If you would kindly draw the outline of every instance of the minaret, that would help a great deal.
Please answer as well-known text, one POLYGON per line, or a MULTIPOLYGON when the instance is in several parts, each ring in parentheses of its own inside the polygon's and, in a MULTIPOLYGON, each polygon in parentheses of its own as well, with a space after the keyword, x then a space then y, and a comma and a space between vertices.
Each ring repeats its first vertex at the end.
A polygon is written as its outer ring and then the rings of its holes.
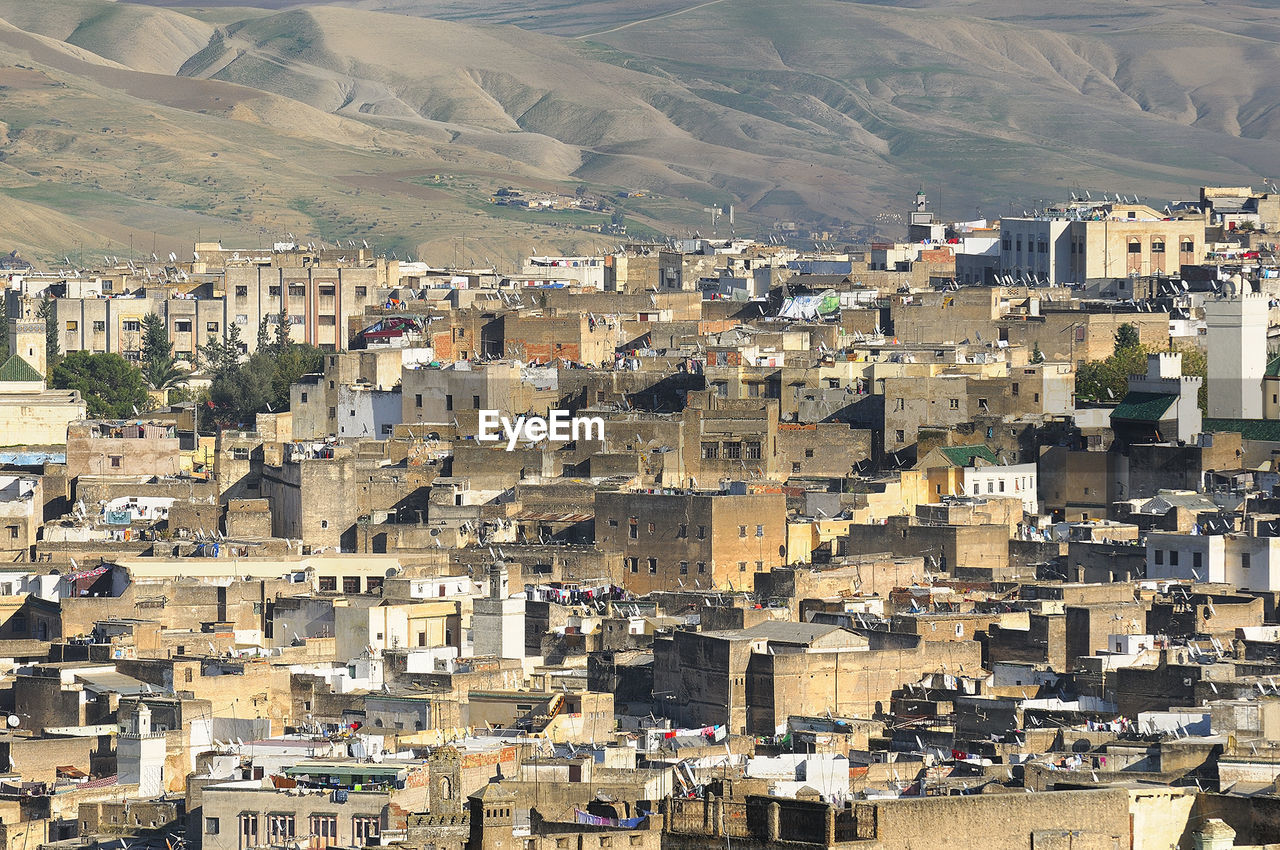
POLYGON ((487 598, 473 600, 472 619, 472 633, 473 655, 478 656, 492 656, 521 659, 525 657, 524 638, 525 599, 523 595, 511 596, 508 584, 508 573, 503 562, 496 562, 489 568, 489 593, 487 598))
POLYGON ((144 799, 158 797, 165 793, 164 768, 167 752, 165 732, 152 731, 150 707, 140 701, 133 720, 133 731, 119 734, 117 744, 117 767, 120 785, 138 785, 138 797, 144 799))
POLYGON ((1206 300, 1203 304, 1207 328, 1206 348, 1208 356, 1207 385, 1208 417, 1213 418, 1240 419, 1261 419, 1263 415, 1263 379, 1267 362, 1268 301, 1266 296, 1248 291, 1248 283, 1243 283, 1244 292, 1206 300))
POLYGON ((513 835, 513 811, 517 801, 516 795, 499 783, 491 782, 468 797, 470 836, 465 850, 503 850, 516 847, 513 835))
POLYGON ((46 338, 46 325, 42 318, 25 316, 21 318, 10 318, 8 328, 9 353, 18 355, 38 372, 47 379, 46 338))

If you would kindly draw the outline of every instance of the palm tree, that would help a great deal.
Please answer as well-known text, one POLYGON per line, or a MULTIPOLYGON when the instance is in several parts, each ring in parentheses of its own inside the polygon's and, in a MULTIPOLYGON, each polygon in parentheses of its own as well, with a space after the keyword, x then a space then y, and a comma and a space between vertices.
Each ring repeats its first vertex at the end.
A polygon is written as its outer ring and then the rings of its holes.
POLYGON ((143 376, 151 388, 156 391, 162 391, 188 383, 187 373, 177 367, 176 362, 171 356, 159 356, 142 364, 143 376))

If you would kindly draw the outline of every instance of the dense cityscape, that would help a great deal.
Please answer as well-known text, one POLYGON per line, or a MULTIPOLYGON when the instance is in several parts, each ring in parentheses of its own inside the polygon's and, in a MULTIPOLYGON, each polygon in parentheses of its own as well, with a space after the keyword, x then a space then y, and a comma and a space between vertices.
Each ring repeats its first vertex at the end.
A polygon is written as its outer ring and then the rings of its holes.
POLYGON ((33 265, 14 252, 3 261, 9 350, 0 368, 0 546, 11 566, 0 571, 1 740, 0 843, 6 850, 65 847, 233 850, 384 846, 494 850, 757 847, 1222 848, 1276 841, 1280 769, 1280 344, 1280 194, 1243 187, 1204 187, 1193 200, 1163 205, 1090 191, 998 220, 940 221, 924 191, 903 200, 904 241, 849 244, 702 237, 630 242, 594 256, 528 256, 519 270, 439 266, 392 257, 361 239, 252 247, 193 241, 191 252, 33 265))

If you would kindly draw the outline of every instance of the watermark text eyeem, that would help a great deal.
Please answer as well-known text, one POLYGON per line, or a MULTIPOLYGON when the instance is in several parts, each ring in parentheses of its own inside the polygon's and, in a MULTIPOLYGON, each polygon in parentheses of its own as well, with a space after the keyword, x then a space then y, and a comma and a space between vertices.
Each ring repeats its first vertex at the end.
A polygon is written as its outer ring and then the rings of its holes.
POLYGON ((530 443, 545 439, 554 442, 564 442, 580 440, 604 440, 604 419, 600 417, 575 417, 565 410, 551 410, 547 418, 521 415, 512 418, 505 416, 498 410, 485 409, 479 411, 477 440, 481 442, 506 442, 506 451, 513 451, 521 441, 530 443))

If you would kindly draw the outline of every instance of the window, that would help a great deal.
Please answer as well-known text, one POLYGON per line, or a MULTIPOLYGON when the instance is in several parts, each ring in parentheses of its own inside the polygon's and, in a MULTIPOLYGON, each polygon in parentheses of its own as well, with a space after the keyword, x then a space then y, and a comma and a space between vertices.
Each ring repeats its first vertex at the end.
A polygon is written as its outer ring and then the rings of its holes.
POLYGON ((337 578, 334 576, 320 576, 318 582, 318 587, 321 592, 336 592, 337 588, 337 578))
POLYGON ((657 575, 657 559, 652 557, 647 559, 648 571, 650 575, 657 575))
POLYGON ((698 525, 697 537, 700 541, 706 539, 706 525, 698 525))
POLYGON ((258 829, 258 815, 254 813, 241 813, 239 817, 239 847, 243 849, 259 846, 258 829))
POLYGON ((331 419, 336 418, 336 407, 328 407, 328 417, 331 419))
POLYGON ((741 443, 727 443, 724 445, 725 455, 725 459, 741 459, 741 443))
POLYGON ((1002 241, 1002 250, 1007 252, 1011 250, 1011 240, 1008 238, 1004 238, 1002 241))
MULTIPOLYGON (((895 432, 896 443, 901 443, 905 442, 905 431, 901 429, 897 429, 895 432)), ((797 469, 794 471, 798 471, 798 467, 797 469)))
POLYGON ((288 288, 288 293, 290 297, 301 297, 305 296, 305 285, 290 285, 288 288))
POLYGON ((362 298, 367 296, 367 286, 356 286, 354 289, 354 293, 357 298, 362 298))
POLYGON ((328 520, 321 520, 320 522, 320 526, 322 529, 326 529, 330 526, 328 520))
POLYGON ((1159 549, 1155 549, 1154 552, 1155 565, 1164 565, 1164 554, 1163 550, 1159 549))
POLYGON ((342 589, 344 594, 358 594, 360 591, 360 578, 357 576, 345 576, 342 580, 342 589))
POLYGON ((689 561, 679 561, 679 571, 681 575, 687 575, 688 573, 689 561))
POLYGON ((682 539, 687 538, 688 534, 688 524, 680 523, 677 528, 677 538, 682 539))
POLYGON ((905 409, 905 403, 903 398, 900 397, 895 399, 895 404, 894 409, 897 411, 901 411, 905 409))
POLYGON ((296 833, 295 823, 296 825, 295 815, 291 813, 268 814, 268 841, 274 842, 292 839, 296 833))
POLYGON ((702 444, 702 459, 707 460, 714 460, 719 458, 719 444, 717 443, 707 442, 702 444))
POLYGON ((743 444, 744 448, 743 455, 745 459, 752 459, 757 460, 761 458, 761 443, 757 442, 748 442, 743 444))
POLYGON ((97 332, 101 332, 105 331, 105 321, 94 321, 92 325, 93 331, 97 332))
POLYGON ((634 517, 629 518, 628 535, 630 539, 638 539, 638 520, 634 517))
POLYGON ((738 567, 739 571, 745 573, 747 566, 747 561, 738 561, 738 567))
POLYGON ((446 408, 447 411, 453 411, 453 397, 450 393, 445 396, 446 408))
POLYGON ((189 320, 179 320, 174 323, 175 332, 188 333, 192 331, 192 322, 189 320))
POLYGON ((423 405, 423 398, 422 394, 415 394, 414 400, 414 404, 415 408, 421 409, 423 405))
POLYGON ((335 294, 335 289, 334 285, 320 285, 318 288, 318 294, 322 297, 333 297, 335 294))
POLYGON ((764 535, 764 526, 761 524, 756 524, 756 537, 761 539, 764 535))
POLYGON ((1155 239, 1152 241, 1151 252, 1154 254, 1162 254, 1166 252, 1165 243, 1162 238, 1160 239, 1155 239))
POLYGON ((804 455, 806 459, 810 459, 814 457, 814 449, 805 449, 804 455))
POLYGON ((656 530, 656 526, 654 522, 647 522, 647 533, 652 536, 656 530))
POLYGON ((949 401, 949 408, 952 410, 959 410, 960 407, 958 398, 951 398, 949 401))
POLYGON ((1020 388, 1018 382, 1013 382, 1011 385, 1011 394, 1018 397, 1020 388))
POLYGON ((1179 562, 1179 554, 1178 550, 1170 550, 1169 555, 1169 564, 1172 566, 1177 566, 1179 562))
POLYGON ((206 323, 206 331, 210 333, 216 333, 219 329, 219 323, 211 321, 206 323))
POLYGON ((791 466, 791 470, 792 474, 799 474, 801 471, 801 463, 797 461, 798 462, 792 462, 791 466))
POLYGON ((472 395, 472 403, 473 409, 479 410, 481 407, 481 401, 479 395, 472 395))
POLYGON ((393 425, 389 423, 385 423, 381 425, 381 434, 384 436, 388 436, 392 435, 393 431, 393 425))
POLYGON ((326 848, 336 843, 337 835, 337 816, 326 814, 312 814, 309 820, 309 830, 311 837, 310 846, 317 849, 326 848))
POLYGON ((1135 239, 1128 242, 1128 254, 1141 254, 1141 243, 1135 239))
POLYGON ((631 573, 638 573, 638 559, 635 557, 629 557, 625 560, 627 561, 628 568, 631 573))
POLYGON ((110 466, 113 468, 121 468, 122 464, 122 456, 110 456, 110 466))
POLYGON ((701 561, 697 562, 697 569, 699 574, 706 574, 706 563, 701 561))
POLYGON ((1242 553, 1240 557, 1240 564, 1243 569, 1249 569, 1251 565, 1251 557, 1250 553, 1242 553))
POLYGON ((1202 567, 1202 552, 1193 552, 1192 555, 1192 567, 1198 569, 1202 567))
POLYGON ((300 399, 301 403, 307 403, 308 399, 308 393, 303 391, 300 395, 300 399))
POLYGON ((219 818, 213 817, 209 817, 205 819, 205 833, 211 835, 215 835, 219 834, 220 825, 219 818))
POLYGON ((136 319, 125 319, 122 324, 122 328, 124 332, 136 332, 140 331, 140 321, 136 319))
POLYGON ((1185 238, 1180 245, 1180 251, 1184 253, 1193 253, 1195 249, 1194 241, 1185 238))
POLYGON ((248 314, 236 314, 235 319, 236 324, 243 325, 248 325, 248 314))
POLYGON ((277 297, 281 295, 281 287, 277 285, 272 285, 268 287, 268 293, 270 297, 277 297))
POLYGON ((379 821, 377 816, 359 815, 352 818, 354 845, 361 846, 370 843, 369 839, 376 838, 379 834, 379 821))
POLYGON ((739 525, 738 530, 739 528, 739 537, 744 539, 747 535, 747 525, 739 525))
POLYGON ((19 534, 20 530, 18 525, 10 525, 6 527, 8 532, 9 539, 15 540, 19 538, 19 534))
POLYGON ((66 322, 66 330, 69 332, 74 332, 78 330, 78 322, 75 320, 70 320, 66 322))
POLYGON ((336 316, 329 314, 328 314, 318 316, 319 319, 318 324, 322 326, 336 326, 336 316))
POLYGON ((26 632, 28 627, 26 616, 23 614, 15 614, 11 620, 11 631, 16 634, 21 634, 26 632))

